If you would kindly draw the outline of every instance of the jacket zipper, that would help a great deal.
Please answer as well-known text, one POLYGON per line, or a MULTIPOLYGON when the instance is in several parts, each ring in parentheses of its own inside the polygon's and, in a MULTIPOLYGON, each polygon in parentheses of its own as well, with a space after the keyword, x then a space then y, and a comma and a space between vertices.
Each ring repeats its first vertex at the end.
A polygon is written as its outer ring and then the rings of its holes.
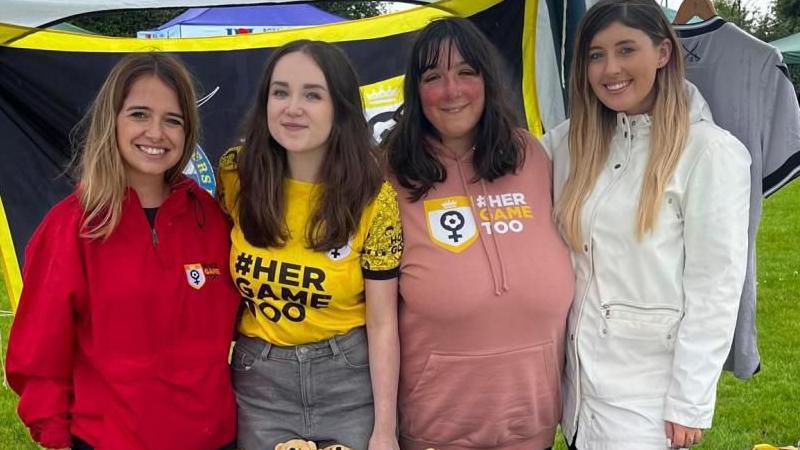
POLYGON ((601 308, 604 312, 605 317, 609 318, 611 314, 611 306, 620 306, 624 308, 632 309, 637 310, 644 312, 666 311, 670 311, 676 313, 680 313, 680 309, 676 307, 667 306, 661 305, 648 306, 642 305, 633 305, 625 303, 616 302, 608 303, 601 304, 601 308))
POLYGON ((157 247, 158 245, 158 239, 157 234, 154 227, 152 229, 151 227, 152 238, 152 242, 154 247, 157 247))
MULTIPOLYGON (((573 432, 577 432, 577 425, 580 408, 581 385, 580 372, 580 361, 578 355, 578 337, 585 301, 588 296, 589 289, 587 284, 587 288, 581 301, 578 316, 575 327, 574 356, 576 363, 576 389, 575 410, 572 418, 573 432)), ((612 179, 604 189, 600 196, 592 211, 588 240, 584 245, 587 245, 586 251, 588 255, 590 272, 588 279, 589 285, 595 276, 592 240, 591 236, 600 202, 614 186, 621 176, 621 174, 612 179)), ((632 149, 632 145, 633 137, 628 124, 626 122, 625 142, 628 148, 625 161, 625 167, 623 170, 627 169, 628 163, 632 149)), ((572 437, 576 438, 577 434, 572 437)))
POLYGON ((621 306, 625 308, 629 308, 643 310, 670 310, 676 312, 680 312, 680 308, 667 305, 635 305, 626 303, 616 302, 610 302, 608 303, 601 304, 601 309, 608 309, 613 306, 621 306))

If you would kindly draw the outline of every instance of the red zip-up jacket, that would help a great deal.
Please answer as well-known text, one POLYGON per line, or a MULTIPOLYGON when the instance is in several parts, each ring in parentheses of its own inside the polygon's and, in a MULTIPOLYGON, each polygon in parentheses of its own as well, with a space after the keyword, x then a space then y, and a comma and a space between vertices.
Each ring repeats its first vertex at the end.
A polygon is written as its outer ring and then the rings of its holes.
POLYGON ((106 240, 79 237, 82 209, 74 193, 52 208, 33 235, 25 253, 24 286, 10 337, 7 356, 8 382, 20 396, 18 411, 37 443, 50 448, 70 447, 73 434, 99 450, 215 450, 235 440, 236 409, 227 361, 239 300, 229 274, 229 224, 213 199, 190 179, 180 181, 156 214, 154 230, 149 224, 135 192, 128 189, 119 225, 106 240))

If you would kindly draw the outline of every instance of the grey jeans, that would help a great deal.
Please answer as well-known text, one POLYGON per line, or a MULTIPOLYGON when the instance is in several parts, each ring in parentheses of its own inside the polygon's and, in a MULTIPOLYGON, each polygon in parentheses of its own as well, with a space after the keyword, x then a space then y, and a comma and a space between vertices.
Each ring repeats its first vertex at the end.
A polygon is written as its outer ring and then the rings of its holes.
POLYGON ((334 444, 343 444, 355 450, 365 450, 372 431, 374 420, 373 400, 368 362, 368 349, 365 329, 361 327, 325 341, 290 347, 276 346, 260 339, 242 336, 235 344, 231 365, 238 408, 238 447, 244 450, 272 450, 276 444, 295 438, 315 441, 322 447, 334 444))

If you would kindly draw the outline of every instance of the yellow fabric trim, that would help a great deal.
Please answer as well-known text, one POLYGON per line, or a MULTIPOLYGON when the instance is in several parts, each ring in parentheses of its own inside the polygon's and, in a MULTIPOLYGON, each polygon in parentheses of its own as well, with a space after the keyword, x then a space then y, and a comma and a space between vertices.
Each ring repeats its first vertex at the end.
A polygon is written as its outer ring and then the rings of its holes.
POLYGON ((468 17, 485 10, 502 2, 505 0, 445 0, 434 3, 432 9, 437 8, 446 11, 452 15, 463 17, 468 17))
POLYGON ((523 55, 522 66, 522 89, 523 99, 529 132, 540 138, 543 133, 540 116, 539 103, 536 86, 535 58, 537 17, 538 7, 538 0, 526 0, 524 14, 524 21, 522 37, 522 51, 523 55))
MULTIPOLYGON (((482 11, 503 1, 501 0, 444 0, 431 7, 423 6, 391 14, 353 21, 281 31, 245 35, 214 37, 175 39, 148 39, 108 37, 47 30, 38 31, 7 44, 10 47, 43 50, 79 52, 143 52, 156 51, 177 52, 222 51, 277 47, 287 42, 299 39, 310 39, 331 42, 339 42, 380 38, 417 30, 423 27, 433 19, 453 15, 466 17, 482 11)), ((11 33, 22 34, 18 27, 3 24, 0 28, 0 37, 11 33)))
POLYGON ((2 259, 3 276, 8 297, 13 312, 16 311, 22 287, 22 279, 18 260, 16 254, 10 229, 1 198, 0 199, 0 259, 2 259))
POLYGON ((8 24, 0 23, 0 43, 5 43, 12 39, 17 37, 34 31, 33 29, 8 24))

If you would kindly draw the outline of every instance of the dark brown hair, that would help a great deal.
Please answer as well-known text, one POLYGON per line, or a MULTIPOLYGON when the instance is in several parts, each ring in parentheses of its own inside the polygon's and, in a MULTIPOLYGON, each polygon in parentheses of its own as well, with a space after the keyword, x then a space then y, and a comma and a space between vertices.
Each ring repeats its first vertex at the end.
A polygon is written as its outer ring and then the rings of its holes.
POLYGON ((244 124, 244 144, 238 158, 238 172, 240 180, 238 203, 239 224, 248 242, 259 247, 283 246, 289 237, 285 219, 285 200, 284 180, 289 174, 285 149, 271 136, 267 124, 267 108, 269 88, 275 66, 282 57, 293 52, 301 52, 312 58, 324 74, 333 104, 333 123, 326 152, 318 179, 322 192, 306 226, 307 247, 317 251, 324 251, 343 246, 356 231, 363 211, 378 193, 383 177, 373 145, 369 127, 364 116, 357 77, 346 55, 333 45, 318 41, 298 40, 284 45, 273 52, 267 61, 255 101, 244 124))
POLYGON ((396 124, 384 141, 391 169, 401 185, 410 191, 412 201, 420 200, 436 183, 445 181, 447 176, 445 168, 424 142, 426 137, 440 138, 438 132, 425 116, 420 102, 419 85, 422 75, 429 69, 437 66, 440 59, 450 58, 452 49, 456 48, 468 64, 483 78, 485 93, 485 103, 483 112, 476 126, 475 148, 472 159, 477 179, 494 180, 504 175, 515 172, 524 162, 524 145, 520 134, 515 131, 519 121, 507 100, 510 96, 506 89, 496 50, 481 31, 466 18, 445 18, 433 21, 422 30, 414 42, 405 74, 404 95, 405 102, 395 115, 396 124))

